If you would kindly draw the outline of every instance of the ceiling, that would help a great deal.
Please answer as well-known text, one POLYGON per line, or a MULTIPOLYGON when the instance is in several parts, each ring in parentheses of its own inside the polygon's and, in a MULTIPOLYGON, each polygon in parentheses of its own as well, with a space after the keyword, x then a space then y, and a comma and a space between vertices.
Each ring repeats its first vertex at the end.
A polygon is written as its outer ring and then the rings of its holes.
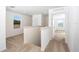
POLYGON ((8 5, 7 10, 16 12, 28 15, 39 14, 43 14, 47 15, 48 14, 48 10, 51 8, 58 8, 62 6, 9 6, 8 5))

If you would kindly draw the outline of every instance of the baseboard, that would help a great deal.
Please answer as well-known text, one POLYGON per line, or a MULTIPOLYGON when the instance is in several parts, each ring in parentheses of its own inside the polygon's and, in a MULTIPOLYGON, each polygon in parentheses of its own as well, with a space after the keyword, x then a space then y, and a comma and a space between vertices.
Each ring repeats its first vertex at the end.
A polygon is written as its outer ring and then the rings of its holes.
POLYGON ((6 38, 6 39, 9 38, 17 36, 22 34, 24 33, 21 33, 19 34, 7 37, 6 38))
POLYGON ((4 52, 2 51, 6 50, 6 47, 2 49, 0 49, 0 52, 4 52))

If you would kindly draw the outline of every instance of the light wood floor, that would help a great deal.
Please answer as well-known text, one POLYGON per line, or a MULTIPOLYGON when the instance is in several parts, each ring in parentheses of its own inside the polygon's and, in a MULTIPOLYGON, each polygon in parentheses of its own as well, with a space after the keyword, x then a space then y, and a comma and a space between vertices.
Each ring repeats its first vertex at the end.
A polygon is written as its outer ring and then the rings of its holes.
POLYGON ((68 48, 67 44, 66 44, 64 39, 60 41, 53 39, 52 41, 51 39, 48 45, 45 50, 45 52, 69 52, 69 48, 68 48))
POLYGON ((23 44, 23 40, 24 42, 23 38, 23 34, 19 35, 16 36, 7 38, 6 45, 7 49, 2 52, 40 52, 41 50, 41 48, 35 45, 31 44, 23 44))
MULTIPOLYGON (((7 48, 7 49, 2 52, 41 52, 41 48, 38 46, 31 44, 23 44, 23 34, 19 35, 13 37, 7 38, 6 44, 7 48)), ((68 46, 67 45, 64 40, 58 41, 54 39, 55 40, 50 40, 50 41, 45 50, 45 52, 69 52, 68 46)))

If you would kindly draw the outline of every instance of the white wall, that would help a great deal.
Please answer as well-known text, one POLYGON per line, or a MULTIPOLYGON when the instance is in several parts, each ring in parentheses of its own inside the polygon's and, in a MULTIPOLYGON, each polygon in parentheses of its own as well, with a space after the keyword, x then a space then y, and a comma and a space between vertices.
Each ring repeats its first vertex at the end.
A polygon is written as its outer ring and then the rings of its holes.
POLYGON ((69 38, 70 33, 69 35, 70 29, 70 27, 69 16, 70 18, 69 13, 69 7, 65 7, 65 23, 66 27, 65 25, 66 38, 66 42, 68 45, 70 52, 72 48, 71 43, 72 42, 69 38))
POLYGON ((66 11, 67 9, 66 15, 66 17, 67 15, 66 20, 69 20, 67 34, 68 32, 68 43, 70 50, 71 51, 75 52, 79 52, 79 45, 78 47, 79 43, 79 21, 78 23, 79 19, 79 7, 75 7, 71 6, 73 7, 67 7, 66 11))
POLYGON ((50 27, 42 27, 41 30, 41 50, 44 51, 47 46, 49 42, 52 38, 52 31, 50 27))
POLYGON ((6 49, 6 40, 5 27, 5 23, 6 25, 5 20, 6 22, 5 18, 6 12, 4 11, 6 11, 5 7, 1 6, 0 7, 0 51, 1 51, 5 49, 6 49))
POLYGON ((34 44, 40 46, 41 44, 41 36, 40 27, 25 27, 24 30, 24 43, 29 43, 34 44))
POLYGON ((32 24, 32 20, 31 16, 20 14, 15 12, 9 11, 7 11, 6 18, 6 36, 8 37, 16 35, 23 33, 23 27, 26 26, 31 26, 32 24), (21 26, 20 28, 14 29, 13 20, 14 15, 15 16, 21 16, 22 18, 21 23, 20 27, 21 26))
POLYGON ((48 20, 49 18, 48 22, 48 26, 51 27, 52 25, 52 23, 53 19, 52 21, 53 17, 53 9, 49 9, 49 15, 48 20))

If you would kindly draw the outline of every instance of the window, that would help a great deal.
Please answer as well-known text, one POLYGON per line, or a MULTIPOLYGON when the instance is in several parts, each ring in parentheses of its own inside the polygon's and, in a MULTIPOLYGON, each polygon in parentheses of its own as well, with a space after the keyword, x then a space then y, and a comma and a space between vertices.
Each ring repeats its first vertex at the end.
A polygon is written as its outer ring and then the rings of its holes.
POLYGON ((59 20, 58 21, 58 27, 63 27, 64 23, 64 21, 65 20, 61 19, 59 20))
POLYGON ((14 28, 20 28, 21 18, 21 16, 14 16, 14 28))

